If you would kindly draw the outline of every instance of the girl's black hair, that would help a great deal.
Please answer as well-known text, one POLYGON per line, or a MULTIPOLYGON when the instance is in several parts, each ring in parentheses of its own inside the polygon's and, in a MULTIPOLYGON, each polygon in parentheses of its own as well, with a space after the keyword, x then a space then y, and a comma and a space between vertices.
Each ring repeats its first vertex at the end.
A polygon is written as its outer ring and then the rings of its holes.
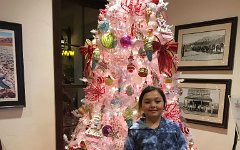
POLYGON ((145 88, 144 89, 140 95, 138 103, 138 110, 140 111, 142 107, 142 103, 144 95, 147 93, 151 92, 152 91, 156 91, 162 96, 164 104, 164 109, 165 109, 167 101, 166 102, 166 97, 163 91, 158 87, 150 86, 148 86, 145 88))

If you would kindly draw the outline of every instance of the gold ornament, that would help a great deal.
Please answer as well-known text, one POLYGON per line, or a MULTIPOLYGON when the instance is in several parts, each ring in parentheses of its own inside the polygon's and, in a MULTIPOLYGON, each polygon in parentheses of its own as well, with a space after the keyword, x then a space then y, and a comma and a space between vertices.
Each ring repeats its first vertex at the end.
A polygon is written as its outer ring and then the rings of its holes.
POLYGON ((113 83, 113 79, 109 76, 105 78, 105 84, 109 86, 111 86, 113 83))
POLYGON ((141 77, 146 77, 148 74, 148 69, 144 67, 141 67, 138 71, 138 75, 141 77))
POLYGON ((172 83, 172 78, 166 78, 165 81, 165 83, 172 83))

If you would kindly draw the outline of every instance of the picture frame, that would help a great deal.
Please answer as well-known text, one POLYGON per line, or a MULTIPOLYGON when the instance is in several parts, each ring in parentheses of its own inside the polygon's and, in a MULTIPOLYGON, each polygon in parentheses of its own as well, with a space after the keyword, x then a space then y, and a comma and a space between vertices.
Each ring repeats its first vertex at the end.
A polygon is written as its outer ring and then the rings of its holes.
POLYGON ((184 81, 178 85, 182 93, 179 98, 179 105, 182 109, 183 116, 188 122, 198 124, 216 127, 223 128, 227 128, 229 108, 229 103, 228 96, 231 92, 231 83, 232 83, 231 79, 184 79, 184 81))
POLYGON ((17 23, 8 22, 2 21, 0 21, 0 108, 25 107, 25 96, 24 75, 23 56, 22 43, 22 25, 17 23))
POLYGON ((232 18, 227 18, 215 20, 194 23, 175 26, 175 39, 178 43, 178 48, 177 53, 179 61, 178 68, 179 71, 186 71, 209 70, 233 70, 234 55, 236 39, 238 17, 230 17, 232 18))

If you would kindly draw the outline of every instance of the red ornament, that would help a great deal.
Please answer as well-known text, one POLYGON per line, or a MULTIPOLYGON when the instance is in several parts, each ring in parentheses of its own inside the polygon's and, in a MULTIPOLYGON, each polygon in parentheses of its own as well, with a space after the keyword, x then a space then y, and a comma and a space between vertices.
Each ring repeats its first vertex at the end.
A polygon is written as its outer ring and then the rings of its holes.
POLYGON ((127 65, 127 69, 129 73, 132 73, 135 69, 135 65, 132 63, 130 63, 127 65))
POLYGON ((159 2, 159 0, 151 0, 151 2, 156 4, 156 6, 159 2))
POLYGON ((143 67, 138 70, 138 75, 141 77, 146 77, 148 74, 148 69, 143 67))

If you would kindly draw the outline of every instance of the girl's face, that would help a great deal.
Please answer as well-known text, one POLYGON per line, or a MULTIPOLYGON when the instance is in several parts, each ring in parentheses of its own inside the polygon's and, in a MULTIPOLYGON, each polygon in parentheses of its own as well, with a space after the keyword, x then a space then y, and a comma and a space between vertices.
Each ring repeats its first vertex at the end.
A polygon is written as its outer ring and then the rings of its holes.
POLYGON ((144 113, 147 119, 148 118, 154 119, 160 118, 164 109, 164 102, 162 96, 158 93, 159 92, 155 90, 150 92, 149 92, 144 95, 143 97, 142 104, 142 108, 141 108, 144 113))

